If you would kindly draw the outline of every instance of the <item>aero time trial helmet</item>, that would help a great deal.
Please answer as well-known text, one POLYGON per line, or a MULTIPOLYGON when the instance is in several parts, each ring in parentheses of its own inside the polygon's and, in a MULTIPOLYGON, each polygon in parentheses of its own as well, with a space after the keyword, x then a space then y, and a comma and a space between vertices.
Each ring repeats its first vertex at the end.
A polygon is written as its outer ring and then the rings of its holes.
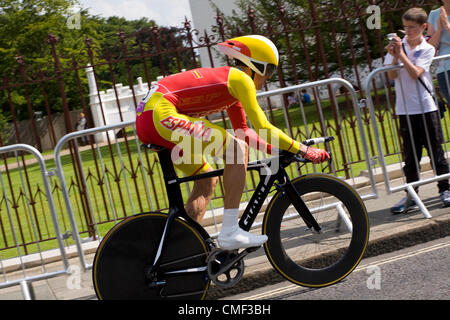
POLYGON ((264 36, 256 35, 248 35, 230 39, 224 42, 218 44, 218 47, 221 52, 229 56, 242 62, 255 72, 262 76, 268 76, 270 77, 278 65, 279 57, 278 51, 273 42, 264 36))

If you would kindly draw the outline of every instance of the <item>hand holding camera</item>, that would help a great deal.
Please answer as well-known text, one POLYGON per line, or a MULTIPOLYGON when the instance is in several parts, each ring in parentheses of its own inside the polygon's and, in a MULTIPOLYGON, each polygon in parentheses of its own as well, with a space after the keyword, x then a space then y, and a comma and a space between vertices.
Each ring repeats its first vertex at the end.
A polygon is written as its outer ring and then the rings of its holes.
POLYGON ((390 54, 396 58, 398 58, 400 54, 402 51, 402 42, 400 38, 398 37, 396 33, 389 33, 387 36, 389 43, 385 48, 389 54, 390 54))
POLYGON ((390 44, 391 43, 392 43, 395 38, 396 36, 397 38, 397 34, 395 33, 389 33, 387 36, 387 38, 390 44))

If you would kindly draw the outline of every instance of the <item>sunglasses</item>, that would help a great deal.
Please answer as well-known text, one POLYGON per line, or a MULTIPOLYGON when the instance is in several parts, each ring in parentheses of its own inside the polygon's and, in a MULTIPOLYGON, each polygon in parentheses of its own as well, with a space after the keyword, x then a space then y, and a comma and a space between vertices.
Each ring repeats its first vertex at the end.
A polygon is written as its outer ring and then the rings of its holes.
POLYGON ((253 65, 263 74, 267 77, 272 77, 276 69, 276 67, 274 64, 266 63, 264 64, 252 61, 253 65))

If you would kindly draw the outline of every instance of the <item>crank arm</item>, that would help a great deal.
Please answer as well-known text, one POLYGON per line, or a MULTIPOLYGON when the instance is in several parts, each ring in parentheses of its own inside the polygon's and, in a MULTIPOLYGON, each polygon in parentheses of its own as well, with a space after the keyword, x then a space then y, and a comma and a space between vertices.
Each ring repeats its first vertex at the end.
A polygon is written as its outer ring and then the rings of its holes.
POLYGON ((255 251, 261 247, 252 247, 244 250, 240 253, 226 265, 220 269, 217 275, 220 275, 226 272, 237 262, 242 259, 247 255, 250 253, 255 251))

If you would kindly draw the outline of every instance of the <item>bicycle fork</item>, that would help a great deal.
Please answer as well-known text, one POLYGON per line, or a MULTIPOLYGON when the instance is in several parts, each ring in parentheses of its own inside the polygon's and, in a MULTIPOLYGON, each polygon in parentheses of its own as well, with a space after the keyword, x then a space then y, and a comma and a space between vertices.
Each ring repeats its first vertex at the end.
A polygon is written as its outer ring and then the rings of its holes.
POLYGON ((309 229, 312 229, 318 233, 321 233, 321 228, 313 216, 303 200, 289 178, 285 172, 282 176, 283 185, 279 186, 283 190, 290 200, 294 207, 302 218, 309 229))

